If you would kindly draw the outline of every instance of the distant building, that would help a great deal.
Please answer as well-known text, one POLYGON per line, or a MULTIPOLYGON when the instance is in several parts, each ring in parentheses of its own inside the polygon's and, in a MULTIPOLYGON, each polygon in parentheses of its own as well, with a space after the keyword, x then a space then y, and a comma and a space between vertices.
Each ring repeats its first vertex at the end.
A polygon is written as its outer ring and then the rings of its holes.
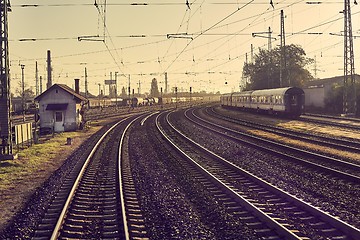
MULTIPOLYGON (((331 92, 334 85, 340 85, 342 86, 344 82, 344 76, 336 76, 336 77, 321 79, 317 79, 312 81, 306 82, 305 87, 304 85, 303 89, 305 93, 305 107, 309 107, 324 108, 325 106, 325 100, 329 97, 330 93, 331 92)), ((356 74, 355 75, 355 81, 358 82, 360 81, 360 75, 356 74)))
POLYGON ((48 89, 40 95, 35 98, 35 101, 37 101, 39 106, 40 126, 40 130, 43 130, 56 132, 73 131, 79 129, 82 122, 82 110, 83 106, 87 103, 87 99, 66 85, 62 84, 54 84, 48 89))

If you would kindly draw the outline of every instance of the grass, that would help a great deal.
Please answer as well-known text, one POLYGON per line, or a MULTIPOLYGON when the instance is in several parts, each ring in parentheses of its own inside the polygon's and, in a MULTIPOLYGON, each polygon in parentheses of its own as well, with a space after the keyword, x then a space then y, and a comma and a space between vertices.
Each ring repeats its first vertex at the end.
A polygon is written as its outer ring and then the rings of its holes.
POLYGON ((53 137, 40 139, 40 144, 33 144, 32 146, 23 148, 18 151, 18 159, 12 160, 0 161, 0 210, 0 232, 10 223, 11 219, 16 212, 23 207, 23 206, 36 189, 42 185, 51 175, 55 170, 59 168, 71 153, 88 137, 98 128, 94 127, 88 131, 68 132, 57 134, 53 137), (73 138, 72 145, 66 145, 68 137, 73 138))
POLYGON ((18 153, 18 159, 14 160, 8 160, 0 162, 0 192, 11 187, 15 183, 21 180, 30 175, 35 175, 40 171, 42 171, 50 165, 56 165, 56 161, 55 157, 60 153, 58 152, 62 150, 66 151, 69 146, 65 144, 68 137, 74 138, 80 136, 81 132, 67 132, 65 133, 56 134, 54 137, 47 140, 40 144, 35 144, 25 149, 21 149, 18 153))

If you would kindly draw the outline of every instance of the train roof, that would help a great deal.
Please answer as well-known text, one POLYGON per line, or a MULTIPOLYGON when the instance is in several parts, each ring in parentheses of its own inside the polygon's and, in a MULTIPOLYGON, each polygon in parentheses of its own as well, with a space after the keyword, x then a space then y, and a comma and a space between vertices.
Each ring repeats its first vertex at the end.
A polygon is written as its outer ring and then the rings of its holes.
POLYGON ((286 93, 293 92, 304 93, 304 92, 301 88, 295 87, 285 87, 285 88, 267 89, 260 90, 256 90, 252 92, 252 96, 262 96, 279 95, 285 95, 286 93))
POLYGON ((228 97, 247 96, 262 96, 279 95, 283 95, 290 92, 298 92, 296 93, 304 94, 304 92, 301 88, 295 87, 287 87, 283 88, 267 89, 257 90, 253 90, 240 92, 228 93, 221 95, 224 97, 228 97))
POLYGON ((252 95, 250 94, 254 91, 245 91, 241 92, 235 92, 223 94, 220 96, 225 97, 237 96, 241 96, 243 95, 247 96, 252 95))
POLYGON ((251 95, 253 91, 244 91, 242 92, 236 92, 231 95, 233 96, 251 96, 251 95))

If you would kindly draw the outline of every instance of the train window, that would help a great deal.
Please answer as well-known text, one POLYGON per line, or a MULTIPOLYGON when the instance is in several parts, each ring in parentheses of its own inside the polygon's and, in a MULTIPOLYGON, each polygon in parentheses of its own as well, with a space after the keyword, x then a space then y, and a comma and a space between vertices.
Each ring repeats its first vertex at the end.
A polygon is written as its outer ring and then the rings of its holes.
POLYGON ((278 104, 278 96, 274 96, 275 100, 274 99, 275 104, 278 104))

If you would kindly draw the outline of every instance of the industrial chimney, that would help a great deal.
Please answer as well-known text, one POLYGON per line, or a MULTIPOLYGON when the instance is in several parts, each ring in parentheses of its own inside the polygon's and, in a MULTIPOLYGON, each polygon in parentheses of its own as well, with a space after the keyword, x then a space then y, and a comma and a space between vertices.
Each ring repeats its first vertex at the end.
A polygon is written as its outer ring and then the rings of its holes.
POLYGON ((47 89, 49 89, 52 85, 52 74, 51 59, 51 55, 50 50, 47 50, 47 81, 48 79, 47 84, 47 89))
POLYGON ((75 81, 75 92, 78 94, 80 94, 79 85, 79 80, 81 79, 74 79, 75 81))

